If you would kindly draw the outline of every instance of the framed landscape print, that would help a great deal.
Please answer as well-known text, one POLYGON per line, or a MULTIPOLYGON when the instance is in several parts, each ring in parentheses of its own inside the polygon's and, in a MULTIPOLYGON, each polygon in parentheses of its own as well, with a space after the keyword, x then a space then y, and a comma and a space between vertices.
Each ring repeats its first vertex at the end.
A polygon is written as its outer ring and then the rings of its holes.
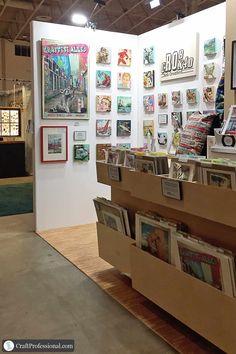
POLYGON ((41 162, 48 162, 46 163, 55 162, 64 162, 68 160, 68 130, 67 126, 41 126, 40 130, 41 140, 41 162))
POLYGON ((89 144, 75 144, 73 150, 73 155, 74 161, 85 162, 89 161, 90 155, 90 148, 89 144))
POLYGON ((117 99, 117 113, 130 113, 132 108, 132 98, 129 96, 118 96, 117 99))
POLYGON ((85 44, 77 44, 60 43, 56 41, 48 39, 44 39, 41 41, 42 49, 42 119, 88 119, 88 59, 89 47, 85 44))

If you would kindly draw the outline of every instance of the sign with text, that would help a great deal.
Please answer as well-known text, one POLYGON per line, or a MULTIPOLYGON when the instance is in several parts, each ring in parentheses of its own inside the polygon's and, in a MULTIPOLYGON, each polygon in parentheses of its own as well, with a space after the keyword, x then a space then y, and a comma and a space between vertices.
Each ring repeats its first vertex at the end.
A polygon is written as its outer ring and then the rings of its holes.
POLYGON ((115 181, 119 181, 121 180, 121 176, 120 167, 118 166, 113 165, 109 165, 108 168, 108 174, 110 179, 115 181))
POLYGON ((161 182, 162 186, 162 194, 167 197, 179 200, 183 199, 182 198, 181 187, 181 183, 180 181, 166 178, 162 178, 161 182))

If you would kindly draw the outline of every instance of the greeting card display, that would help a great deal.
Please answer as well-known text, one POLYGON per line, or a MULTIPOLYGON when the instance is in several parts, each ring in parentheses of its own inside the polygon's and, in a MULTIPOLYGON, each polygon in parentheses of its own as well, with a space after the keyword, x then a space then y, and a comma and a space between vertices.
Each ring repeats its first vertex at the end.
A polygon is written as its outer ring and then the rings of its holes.
POLYGON ((167 93, 159 93, 158 96, 158 106, 161 108, 166 108, 168 104, 168 97, 167 93))
POLYGON ((144 72, 143 75, 143 84, 144 88, 153 88, 155 85, 155 71, 153 70, 149 70, 151 71, 144 72))
POLYGON ((97 95, 96 98, 96 112, 110 112, 111 110, 111 96, 99 95, 97 95))
POLYGON ((146 95, 144 96, 143 97, 143 104, 145 113, 150 113, 154 112, 154 95, 146 95))
POLYGON ((127 96, 118 96, 117 99, 117 112, 120 113, 129 113, 131 112, 132 104, 132 98, 127 96))
POLYGON ((186 99, 188 104, 197 104, 198 102, 198 90, 196 89, 187 89, 186 92, 186 99))
POLYGON ((110 64, 111 62, 111 49, 106 47, 98 47, 96 53, 96 63, 99 64, 110 64))
POLYGON ((96 73, 96 87, 99 88, 107 88, 111 87, 111 71, 97 70, 96 73))
POLYGON ((96 136, 101 137, 106 137, 111 135, 111 120, 102 119, 98 119, 96 122, 96 136))
POLYGON ((118 89, 131 89, 131 74, 127 72, 122 72, 124 73, 119 72, 118 75, 118 81, 117 85, 118 89))
POLYGON ((132 55, 132 51, 129 49, 120 49, 118 52, 118 65, 121 66, 130 66, 131 64, 132 55))
POLYGON ((150 65, 155 63, 154 47, 152 46, 150 47, 144 48, 143 51, 143 64, 146 65, 150 65))
POLYGON ((127 137, 131 135, 131 120, 117 120, 117 136, 120 137, 127 137))

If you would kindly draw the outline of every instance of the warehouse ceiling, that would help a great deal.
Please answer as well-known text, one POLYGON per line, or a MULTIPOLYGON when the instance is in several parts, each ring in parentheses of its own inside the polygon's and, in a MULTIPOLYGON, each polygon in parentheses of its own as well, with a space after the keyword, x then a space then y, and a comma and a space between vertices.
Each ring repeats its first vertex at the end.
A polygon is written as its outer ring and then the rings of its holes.
POLYGON ((172 22, 176 19, 192 14, 223 2, 226 0, 160 0, 161 5, 153 9, 150 8, 149 0, 72 0, 0 0, 0 38, 5 38, 12 41, 17 40, 30 40, 30 22, 33 20, 43 21, 60 24, 72 25, 71 19, 71 15, 76 12, 81 12, 89 18, 89 22, 98 29, 139 35, 140 34, 172 22))

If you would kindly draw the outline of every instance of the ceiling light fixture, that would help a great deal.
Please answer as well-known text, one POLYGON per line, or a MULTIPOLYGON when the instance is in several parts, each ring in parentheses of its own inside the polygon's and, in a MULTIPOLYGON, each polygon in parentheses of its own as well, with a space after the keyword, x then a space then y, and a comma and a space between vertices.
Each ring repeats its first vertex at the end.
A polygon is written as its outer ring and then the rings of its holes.
POLYGON ((150 3, 150 5, 151 9, 156 8, 154 7, 160 6, 160 0, 151 0, 150 3))
POLYGON ((88 20, 86 16, 82 14, 73 14, 71 19, 74 24, 84 26, 87 22, 88 20))

